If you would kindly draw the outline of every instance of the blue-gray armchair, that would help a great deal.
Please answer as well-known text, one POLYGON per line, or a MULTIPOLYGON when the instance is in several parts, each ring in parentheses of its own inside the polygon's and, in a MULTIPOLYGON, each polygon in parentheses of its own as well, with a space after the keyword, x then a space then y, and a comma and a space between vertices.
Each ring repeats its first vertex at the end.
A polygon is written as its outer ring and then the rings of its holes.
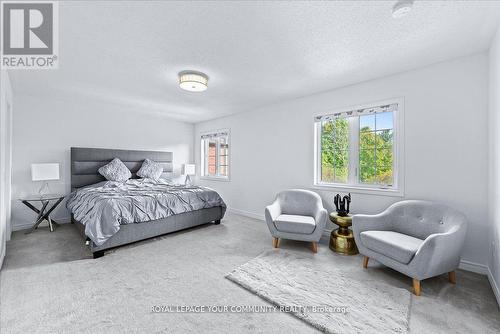
POLYGON ((315 254, 317 251, 317 243, 320 239, 325 227, 327 218, 327 211, 323 208, 322 201, 319 195, 311 191, 298 189, 284 190, 278 194, 273 204, 266 207, 265 212, 265 218, 273 239, 273 246, 278 249, 280 238, 312 242, 312 249, 315 254))
POLYGON ((413 278, 414 293, 418 296, 421 292, 420 280, 447 273, 450 282, 456 284, 455 271, 460 263, 460 255, 465 239, 467 220, 463 214, 447 206, 425 201, 408 200, 395 203, 383 212, 377 215, 353 215, 353 232, 360 253, 364 255, 363 267, 367 268, 369 259, 372 258, 385 265, 413 278))

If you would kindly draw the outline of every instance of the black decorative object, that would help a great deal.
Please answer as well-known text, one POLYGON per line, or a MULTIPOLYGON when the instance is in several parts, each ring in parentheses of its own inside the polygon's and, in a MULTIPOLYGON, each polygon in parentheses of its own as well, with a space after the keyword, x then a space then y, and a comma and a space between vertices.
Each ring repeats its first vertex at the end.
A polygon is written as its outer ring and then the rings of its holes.
POLYGON ((350 194, 346 195, 342 198, 340 194, 335 195, 334 200, 334 202, 338 216, 344 217, 349 215, 349 208, 351 200, 351 194, 349 193, 350 194))

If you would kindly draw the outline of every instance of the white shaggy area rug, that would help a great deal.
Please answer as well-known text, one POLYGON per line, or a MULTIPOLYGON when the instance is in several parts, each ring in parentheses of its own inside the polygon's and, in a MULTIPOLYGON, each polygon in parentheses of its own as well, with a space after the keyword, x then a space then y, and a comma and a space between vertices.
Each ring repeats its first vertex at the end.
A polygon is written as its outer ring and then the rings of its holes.
POLYGON ((272 250, 266 252, 229 273, 226 277, 275 305, 282 307, 288 307, 294 315, 320 330, 329 333, 407 333, 409 324, 409 311, 411 296, 409 291, 390 285, 377 278, 367 279, 366 275, 359 275, 360 268, 346 269, 338 266, 328 257, 282 250, 272 250), (335 312, 311 312, 312 307, 321 307, 335 312), (345 307, 347 311, 340 314, 337 309, 345 307), (297 306, 309 307, 309 309, 299 308, 297 306))

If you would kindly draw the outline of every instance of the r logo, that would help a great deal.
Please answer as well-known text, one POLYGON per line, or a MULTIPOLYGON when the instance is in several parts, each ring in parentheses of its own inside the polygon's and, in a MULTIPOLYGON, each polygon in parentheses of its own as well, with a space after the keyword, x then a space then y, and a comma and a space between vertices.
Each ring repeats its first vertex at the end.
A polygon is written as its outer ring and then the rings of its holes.
POLYGON ((54 35, 53 22, 53 3, 3 3, 3 55, 49 55, 53 54, 54 35))

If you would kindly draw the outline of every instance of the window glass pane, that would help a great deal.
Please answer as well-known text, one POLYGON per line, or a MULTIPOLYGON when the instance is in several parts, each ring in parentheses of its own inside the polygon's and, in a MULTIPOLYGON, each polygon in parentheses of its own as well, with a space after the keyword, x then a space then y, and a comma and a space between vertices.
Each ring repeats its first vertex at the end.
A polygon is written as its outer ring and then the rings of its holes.
POLYGON ((363 149, 374 148, 376 143, 376 136, 375 132, 360 132, 360 139, 359 143, 360 149, 363 149))
POLYGON ((208 146, 207 162, 208 164, 208 175, 212 176, 216 175, 216 148, 217 144, 216 143, 216 139, 209 139, 208 146))
POLYGON ((347 150, 349 146, 349 124, 347 119, 345 118, 340 118, 335 120, 334 125, 334 146, 336 150, 347 150))
POLYGON ((325 121, 321 123, 321 181, 326 182, 334 182, 334 169, 333 165, 334 159, 333 155, 334 143, 334 121, 325 121))
POLYGON ((332 165, 328 163, 323 160, 322 162, 321 169, 321 181, 324 182, 334 182, 334 169, 332 165))
POLYGON ((348 166, 340 166, 335 168, 335 175, 334 182, 337 183, 347 183, 348 181, 348 166))
POLYGON ((221 167, 223 165, 227 165, 227 156, 221 156, 223 155, 219 156, 220 163, 221 167))
POLYGON ((333 182, 346 183, 348 179, 349 153, 348 149, 349 145, 349 123, 347 119, 337 119, 321 122, 321 181, 333 183, 333 182))
POLYGON ((393 169, 392 165, 389 166, 378 166, 377 165, 375 182, 379 184, 386 185, 392 185, 393 183, 393 169))
MULTIPOLYGON (((321 143, 322 153, 327 152, 329 152, 333 150, 334 142, 334 121, 326 121, 321 123, 321 143)), ((333 161, 329 161, 330 163, 333 161)))
POLYGON ((377 113, 376 116, 376 129, 379 130, 388 129, 392 129, 393 127, 393 112, 385 112, 383 113, 377 113))
POLYGON ((220 174, 221 176, 225 176, 229 175, 227 173, 228 167, 226 166, 220 166, 220 174))
POLYGON ((371 149, 361 149, 359 152, 359 164, 362 166, 375 166, 376 161, 375 157, 376 157, 375 149, 373 148, 371 149))
MULTIPOLYGON (((371 183, 375 180, 376 162, 376 152, 375 147, 365 149, 360 149, 359 154, 359 182, 364 183, 371 183)), ((370 136, 373 142, 374 136, 374 132, 369 132, 370 136)), ((374 145, 373 143, 365 146, 374 145)))
POLYGON ((393 149, 393 130, 381 130, 383 131, 378 131, 376 132, 377 136, 377 148, 393 149))
POLYGON ((227 136, 223 136, 219 138, 220 143, 219 146, 219 176, 228 176, 228 159, 229 149, 228 138, 227 136))
POLYGON ((359 181, 362 183, 374 183, 376 169, 374 165, 361 165, 359 169, 359 181))
POLYGON ((359 144, 359 183, 377 184, 392 185, 393 181, 393 150, 394 146, 393 129, 393 112, 387 112, 368 115, 359 116, 360 131, 359 144))
POLYGON ((344 167, 343 169, 336 169, 335 179, 335 183, 347 183, 348 181, 348 167, 344 167))
POLYGON ((348 166, 349 162, 348 161, 349 155, 349 151, 345 150, 335 150, 333 155, 334 159, 333 158, 335 168, 339 168, 348 166))
POLYGON ((393 162, 393 150, 391 149, 377 149, 376 154, 376 163, 377 167, 380 166, 392 166, 393 162))
POLYGON ((360 132, 367 131, 374 131, 375 129, 375 114, 368 114, 370 115, 365 115, 359 116, 359 118, 360 132))
POLYGON ((227 155, 228 153, 228 144, 227 137, 224 136, 219 138, 220 146, 220 155, 227 155))
POLYGON ((349 151, 345 150, 335 150, 334 153, 334 181, 338 183, 346 183, 348 179, 349 156, 349 151))

